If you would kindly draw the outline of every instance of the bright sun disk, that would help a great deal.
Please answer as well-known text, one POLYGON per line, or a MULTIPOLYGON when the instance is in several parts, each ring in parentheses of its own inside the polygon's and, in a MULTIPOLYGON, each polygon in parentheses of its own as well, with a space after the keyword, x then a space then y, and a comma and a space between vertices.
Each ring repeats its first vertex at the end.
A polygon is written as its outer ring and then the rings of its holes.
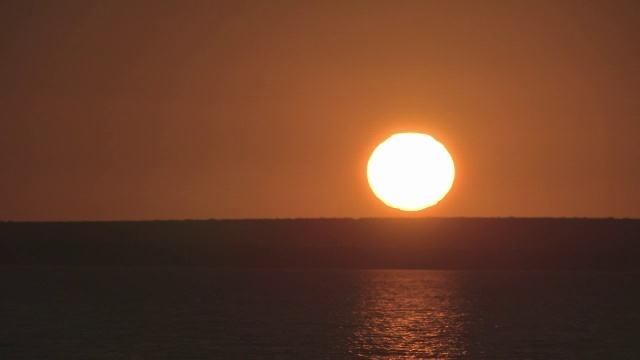
POLYGON ((386 204, 391 207, 406 211, 417 211, 435 205, 448 193, 452 186, 455 175, 454 161, 444 146, 429 135, 418 133, 400 133, 391 136, 377 147, 370 157, 367 169, 368 180, 371 188, 376 196, 386 204))

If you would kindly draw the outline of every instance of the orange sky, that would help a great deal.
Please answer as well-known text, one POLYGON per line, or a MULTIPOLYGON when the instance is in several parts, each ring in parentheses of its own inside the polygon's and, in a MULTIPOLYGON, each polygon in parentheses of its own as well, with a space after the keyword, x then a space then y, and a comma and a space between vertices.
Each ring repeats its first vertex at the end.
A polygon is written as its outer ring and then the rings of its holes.
POLYGON ((88 220, 412 216, 640 217, 640 1, 277 1, 12 1, 0 3, 0 220, 88 220), (448 148, 456 164, 457 176, 450 194, 436 206, 412 215, 388 208, 371 193, 366 181, 366 162, 377 144, 399 130, 430 133, 448 148))

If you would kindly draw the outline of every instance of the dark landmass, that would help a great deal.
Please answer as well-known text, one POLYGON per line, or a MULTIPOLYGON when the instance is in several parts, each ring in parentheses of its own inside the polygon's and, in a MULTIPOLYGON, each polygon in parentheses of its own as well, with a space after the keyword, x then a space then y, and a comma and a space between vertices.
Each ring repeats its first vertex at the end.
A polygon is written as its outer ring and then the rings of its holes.
POLYGON ((640 219, 483 218, 430 218, 426 219, 306 219, 274 220, 234 220, 46 223, 0 222, 0 265, 83 266, 203 266, 225 268, 374 268, 500 270, 561 270, 640 271, 640 219))

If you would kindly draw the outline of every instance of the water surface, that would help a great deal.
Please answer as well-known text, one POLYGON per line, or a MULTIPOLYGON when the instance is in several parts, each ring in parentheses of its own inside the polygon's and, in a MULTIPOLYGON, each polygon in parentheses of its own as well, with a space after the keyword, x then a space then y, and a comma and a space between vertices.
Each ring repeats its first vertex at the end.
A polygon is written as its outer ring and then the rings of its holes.
POLYGON ((640 273, 472 272, 393 270, 226 270, 203 268, 54 268, 4 267, 1 273, 3 289, 0 299, 0 358, 17 359, 341 359, 636 359, 640 357, 640 273))

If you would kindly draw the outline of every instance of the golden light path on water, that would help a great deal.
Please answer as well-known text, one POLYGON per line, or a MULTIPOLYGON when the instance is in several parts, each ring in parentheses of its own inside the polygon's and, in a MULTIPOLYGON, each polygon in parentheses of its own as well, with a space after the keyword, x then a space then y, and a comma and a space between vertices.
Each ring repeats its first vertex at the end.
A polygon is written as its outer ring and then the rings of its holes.
POLYGON ((353 334, 351 352, 354 356, 365 359, 449 359, 463 357, 467 353, 463 336, 464 332, 464 318, 466 314, 454 286, 448 277, 451 273, 434 271, 424 272, 418 277, 413 271, 368 271, 369 285, 358 306, 354 318, 363 319, 353 334))

